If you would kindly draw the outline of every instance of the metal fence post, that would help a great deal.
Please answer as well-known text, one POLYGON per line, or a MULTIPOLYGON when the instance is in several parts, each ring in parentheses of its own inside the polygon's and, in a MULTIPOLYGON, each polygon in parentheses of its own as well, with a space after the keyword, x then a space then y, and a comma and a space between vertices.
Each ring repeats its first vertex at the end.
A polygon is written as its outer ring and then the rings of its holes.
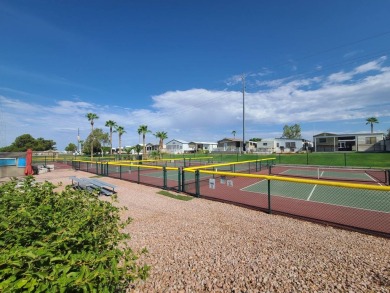
POLYGON ((138 182, 137 182, 139 185, 140 181, 140 167, 139 166, 137 167, 138 171, 138 182))
POLYGON ((167 173, 165 165, 163 168, 163 189, 166 190, 167 188, 167 173))
POLYGON ((120 172, 119 176, 120 174, 120 179, 122 179, 122 165, 120 165, 119 168, 119 174, 120 172))
POLYGON ((200 189, 199 170, 196 170, 195 173, 195 177, 196 193, 196 197, 199 197, 200 195, 200 189))
POLYGON ((268 179, 267 178, 268 188, 268 214, 271 214, 272 213, 271 204, 271 190, 270 181, 272 180, 268 179))
POLYGON ((182 187, 181 188, 182 192, 185 192, 185 172, 183 167, 181 170, 182 175, 181 173, 182 182, 181 180, 182 183, 182 187))
POLYGON ((181 192, 181 185, 182 187, 181 179, 182 167, 178 168, 178 192, 181 192))
POLYGON ((344 153, 344 166, 347 166, 346 153, 344 153))

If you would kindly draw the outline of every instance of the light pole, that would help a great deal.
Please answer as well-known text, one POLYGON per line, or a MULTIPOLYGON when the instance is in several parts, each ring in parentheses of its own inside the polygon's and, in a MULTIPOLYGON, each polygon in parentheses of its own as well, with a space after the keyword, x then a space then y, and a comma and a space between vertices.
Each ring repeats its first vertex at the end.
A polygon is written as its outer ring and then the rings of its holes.
POLYGON ((243 138, 243 145, 242 152, 244 153, 246 152, 245 141, 245 76, 243 73, 242 78, 242 88, 243 106, 243 138))
POLYGON ((79 127, 78 129, 77 141, 78 143, 77 148, 77 152, 80 153, 81 153, 80 148, 80 136, 79 127))

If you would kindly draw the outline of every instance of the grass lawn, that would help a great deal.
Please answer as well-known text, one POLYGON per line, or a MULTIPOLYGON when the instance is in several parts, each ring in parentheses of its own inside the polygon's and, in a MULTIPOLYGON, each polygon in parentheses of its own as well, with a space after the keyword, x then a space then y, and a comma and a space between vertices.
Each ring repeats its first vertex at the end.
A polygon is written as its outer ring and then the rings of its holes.
POLYGON ((162 190, 163 191, 156 192, 161 195, 162 195, 179 200, 186 201, 192 200, 193 198, 193 197, 182 195, 170 193, 170 192, 162 190))
MULTIPOLYGON (((353 152, 337 152, 335 153, 321 152, 316 153, 288 154, 272 154, 268 155, 252 154, 216 154, 214 153, 206 155, 214 157, 214 161, 223 162, 229 162, 250 160, 266 158, 276 158, 276 163, 281 164, 291 164, 310 165, 333 166, 365 167, 390 169, 390 153, 375 153, 353 152)), ((189 154, 184 156, 193 158, 197 156, 206 156, 203 154, 189 154)), ((183 157, 183 155, 178 155, 174 157, 183 157)), ((170 158, 175 156, 169 155, 170 158)))
MULTIPOLYGON (((291 164, 310 165, 333 166, 362 167, 377 168, 390 169, 390 152, 384 153, 345 152, 337 152, 333 153, 327 152, 316 152, 318 153, 284 154, 271 154, 267 155, 255 154, 222 154, 218 153, 204 154, 195 154, 175 155, 167 154, 163 156, 164 159, 193 158, 209 156, 213 157, 213 162, 233 162, 269 158, 276 158, 276 164, 291 164)), ((73 156, 60 155, 57 159, 51 156, 45 157, 33 157, 34 162, 40 161, 51 162, 57 160, 71 160, 76 158, 73 156)), ((94 160, 101 161, 112 160, 115 158, 111 157, 94 157, 94 160)), ((77 156, 77 160, 89 160, 90 156, 77 156)))

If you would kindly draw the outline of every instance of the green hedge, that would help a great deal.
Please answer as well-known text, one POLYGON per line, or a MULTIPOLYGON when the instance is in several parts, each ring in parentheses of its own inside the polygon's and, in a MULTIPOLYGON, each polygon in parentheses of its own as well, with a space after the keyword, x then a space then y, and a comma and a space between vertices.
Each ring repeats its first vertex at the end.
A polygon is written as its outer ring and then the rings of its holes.
POLYGON ((146 279, 149 267, 135 264, 139 255, 145 252, 135 253, 125 242, 131 236, 120 231, 132 220, 120 221, 120 209, 114 206, 111 202, 99 200, 97 195, 82 191, 74 190, 68 185, 63 192, 54 192, 56 186, 48 182, 38 184, 32 177, 28 177, 21 184, 14 180, 0 185, 0 292, 122 292, 137 279, 146 279))

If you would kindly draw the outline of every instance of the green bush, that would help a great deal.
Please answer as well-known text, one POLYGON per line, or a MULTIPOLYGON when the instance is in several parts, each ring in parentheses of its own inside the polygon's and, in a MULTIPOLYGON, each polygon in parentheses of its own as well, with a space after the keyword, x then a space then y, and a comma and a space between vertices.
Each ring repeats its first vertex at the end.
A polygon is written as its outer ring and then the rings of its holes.
MULTIPOLYGON (((111 202, 99 200, 97 195, 82 191, 74 190, 68 185, 63 192, 54 192, 56 186, 49 182, 37 183, 33 177, 28 177, 21 184, 14 180, 0 185, 0 292, 103 292, 118 292, 125 291, 127 287, 137 279, 146 279, 150 267, 137 265, 138 255, 125 242, 131 236, 120 231, 132 220, 120 221, 120 209, 114 206, 111 202)), ((147 252, 143 250, 140 254, 147 252)))

